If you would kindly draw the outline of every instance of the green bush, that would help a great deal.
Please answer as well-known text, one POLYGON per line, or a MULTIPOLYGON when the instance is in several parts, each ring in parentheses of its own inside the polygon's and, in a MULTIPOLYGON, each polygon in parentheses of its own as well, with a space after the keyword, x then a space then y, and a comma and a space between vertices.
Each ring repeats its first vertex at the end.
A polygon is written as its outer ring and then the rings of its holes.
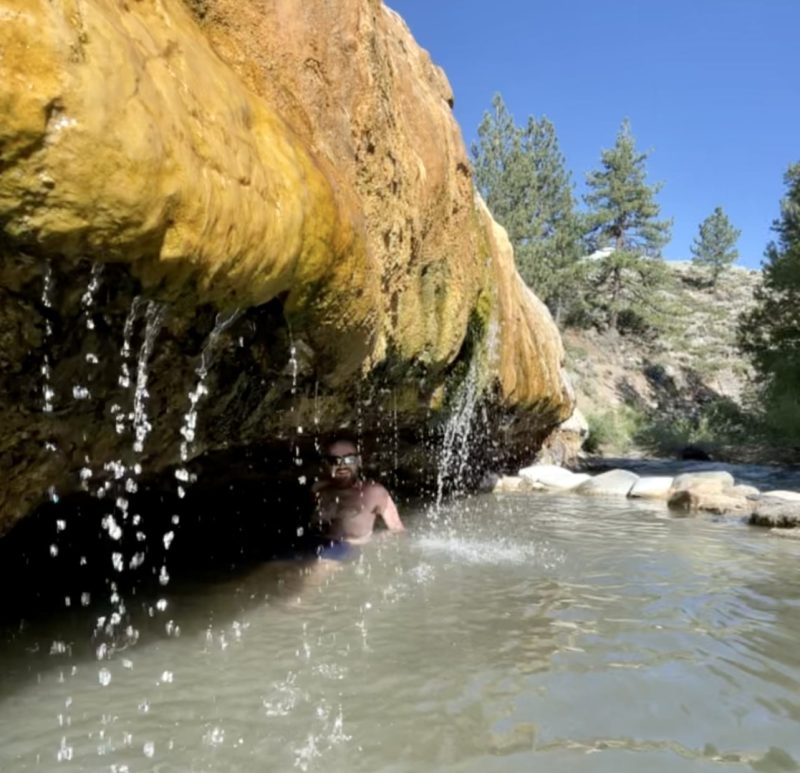
POLYGON ((694 415, 680 414, 652 414, 641 423, 635 438, 636 443, 643 449, 657 456, 676 456, 689 446, 697 447, 712 455, 723 447, 755 441, 759 433, 753 420, 730 400, 720 398, 701 405, 694 415))
POLYGON ((636 446, 635 438, 640 430, 641 425, 644 418, 642 413, 631 406, 624 405, 617 408, 598 413, 591 413, 586 416, 589 427, 589 434, 584 446, 585 450, 590 453, 602 452, 623 454, 628 452, 636 446))
POLYGON ((785 445, 795 447, 800 447, 800 398, 796 392, 787 391, 779 392, 775 389, 767 390, 767 403, 763 418, 767 436, 773 442, 779 445, 785 445))

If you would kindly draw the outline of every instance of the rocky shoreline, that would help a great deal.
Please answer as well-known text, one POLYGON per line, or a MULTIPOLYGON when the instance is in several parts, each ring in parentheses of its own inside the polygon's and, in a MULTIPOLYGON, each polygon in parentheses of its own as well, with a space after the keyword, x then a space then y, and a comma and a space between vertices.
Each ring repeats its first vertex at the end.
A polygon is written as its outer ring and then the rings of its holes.
POLYGON ((768 527, 773 532, 787 537, 800 538, 800 491, 777 489, 761 491, 757 487, 737 481, 733 474, 726 470, 689 471, 674 475, 657 475, 641 476, 629 470, 617 468, 594 475, 584 472, 574 472, 558 465, 535 464, 519 470, 517 476, 492 476, 486 481, 488 489, 495 493, 544 492, 566 492, 589 496, 618 497, 662 501, 675 516, 690 516, 703 513, 739 518, 754 526, 768 527))

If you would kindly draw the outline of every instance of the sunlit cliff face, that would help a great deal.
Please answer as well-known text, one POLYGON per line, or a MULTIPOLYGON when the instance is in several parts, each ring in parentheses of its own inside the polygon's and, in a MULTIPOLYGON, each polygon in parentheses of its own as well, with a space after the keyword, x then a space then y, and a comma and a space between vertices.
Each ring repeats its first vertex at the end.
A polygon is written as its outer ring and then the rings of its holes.
POLYGON ((106 464, 139 465, 143 477, 165 474, 182 460, 180 431, 197 383, 196 368, 218 316, 239 309, 238 320, 219 337, 204 387, 214 398, 200 401, 189 459, 230 448, 263 444, 277 448, 302 425, 327 433, 362 419, 371 466, 386 443, 386 417, 394 413, 402 449, 391 458, 417 475, 432 468, 418 440, 428 423, 440 428, 467 364, 489 328, 499 330, 496 357, 484 362, 486 393, 494 403, 499 448, 532 452, 551 428, 572 411, 561 373, 563 350, 550 316, 519 280, 508 239, 475 197, 466 152, 453 115, 448 80, 416 44, 400 18, 375 0, 288 4, 274 0, 210 0, 202 26, 180 2, 117 4, 87 0, 76 15, 66 3, 30 2, 23 14, 12 0, 0 0, 11 9, 0 29, 5 70, 0 82, 0 238, 0 417, 5 439, 0 452, 0 534, 46 499, 51 487, 61 496, 100 487, 106 464), (137 369, 148 378, 146 414, 129 406, 133 395, 120 386, 123 363, 135 388, 137 369), (130 413, 149 431, 138 452, 113 419, 130 413), (143 358, 148 326, 144 311, 152 301, 165 311, 143 358), (96 273, 102 274, 89 311, 81 301, 96 273), (126 318, 140 310, 126 350, 126 318), (296 348, 296 379, 287 377, 287 363, 296 348))

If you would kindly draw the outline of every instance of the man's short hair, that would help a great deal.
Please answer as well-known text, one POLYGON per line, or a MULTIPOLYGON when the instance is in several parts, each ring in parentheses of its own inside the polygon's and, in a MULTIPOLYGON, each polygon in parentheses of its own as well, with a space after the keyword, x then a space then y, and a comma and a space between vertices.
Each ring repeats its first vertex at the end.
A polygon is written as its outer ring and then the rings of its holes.
POLYGON ((347 442, 354 446, 357 453, 361 454, 361 449, 357 437, 354 433, 346 431, 338 431, 326 437, 324 441, 321 445, 321 449, 327 449, 338 442, 347 442))

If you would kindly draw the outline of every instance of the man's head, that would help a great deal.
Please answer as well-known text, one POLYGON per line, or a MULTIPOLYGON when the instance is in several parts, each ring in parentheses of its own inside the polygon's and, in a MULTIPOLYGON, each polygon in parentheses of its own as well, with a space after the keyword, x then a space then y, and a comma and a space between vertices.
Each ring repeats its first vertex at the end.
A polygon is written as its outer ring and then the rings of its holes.
POLYGON ((345 488, 351 486, 359 479, 361 466, 361 458, 356 445, 349 440, 339 439, 328 444, 325 448, 323 459, 326 469, 335 485, 345 488))

